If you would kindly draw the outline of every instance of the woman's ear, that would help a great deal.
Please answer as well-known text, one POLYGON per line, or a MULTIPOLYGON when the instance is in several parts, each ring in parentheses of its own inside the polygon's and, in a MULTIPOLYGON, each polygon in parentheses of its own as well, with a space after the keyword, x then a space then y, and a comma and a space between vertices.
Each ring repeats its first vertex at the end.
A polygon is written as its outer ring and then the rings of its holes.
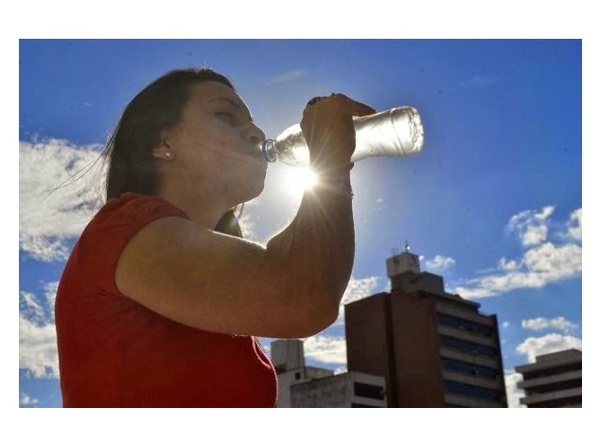
POLYGON ((167 160, 171 160, 176 156, 167 141, 163 137, 163 139, 159 145, 153 149, 152 153, 152 157, 167 160))

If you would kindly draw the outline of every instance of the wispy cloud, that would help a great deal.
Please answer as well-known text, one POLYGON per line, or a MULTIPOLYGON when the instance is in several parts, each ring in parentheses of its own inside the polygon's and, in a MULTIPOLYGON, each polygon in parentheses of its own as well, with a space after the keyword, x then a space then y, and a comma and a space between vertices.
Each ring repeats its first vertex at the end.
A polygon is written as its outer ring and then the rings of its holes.
POLYGON ((299 79, 305 75, 307 71, 299 69, 294 69, 281 74, 268 80, 266 85, 269 86, 276 84, 287 83, 295 81, 299 79))
POLYGON ((484 87, 494 85, 500 82, 500 79, 496 77, 484 76, 475 75, 469 79, 461 82, 460 85, 463 87, 484 87))
POLYGON ((65 260, 69 251, 67 240, 77 237, 99 204, 99 190, 102 186, 99 173, 92 165, 98 166, 99 146, 80 147, 74 146, 63 140, 50 140, 37 143, 19 142, 19 241, 20 249, 33 259, 44 261, 65 260))
POLYGON ((566 239, 566 242, 556 243, 549 241, 551 224, 550 217, 554 211, 554 207, 548 206, 539 211, 524 211, 512 217, 509 221, 507 227, 507 232, 516 234, 525 250, 524 254, 518 258, 511 258, 501 257, 498 261, 496 269, 490 274, 466 281, 451 290, 467 298, 476 298, 492 296, 523 288, 540 288, 550 283, 581 275, 582 267, 582 251, 580 243, 581 235, 581 208, 572 212, 568 221, 558 227, 556 237, 566 239))

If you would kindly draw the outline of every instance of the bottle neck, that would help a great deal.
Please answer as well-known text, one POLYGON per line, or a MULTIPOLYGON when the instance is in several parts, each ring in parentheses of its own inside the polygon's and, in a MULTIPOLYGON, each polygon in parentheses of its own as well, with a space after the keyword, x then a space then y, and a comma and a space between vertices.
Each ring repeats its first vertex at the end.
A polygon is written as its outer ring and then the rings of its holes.
POLYGON ((275 162, 277 159, 277 153, 275 147, 275 140, 270 138, 263 141, 258 144, 258 149, 262 152, 263 158, 266 162, 275 162))

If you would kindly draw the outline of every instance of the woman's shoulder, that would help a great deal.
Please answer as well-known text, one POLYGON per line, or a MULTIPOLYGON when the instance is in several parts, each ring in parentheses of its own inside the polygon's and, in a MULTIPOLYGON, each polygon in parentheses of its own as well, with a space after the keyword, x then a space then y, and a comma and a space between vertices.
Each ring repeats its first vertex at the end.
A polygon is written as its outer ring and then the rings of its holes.
POLYGON ((118 220, 122 221, 149 218, 153 219, 168 216, 178 216, 188 218, 184 211, 167 201, 159 197, 127 192, 118 197, 108 200, 100 209, 94 218, 96 223, 105 221, 118 220))
POLYGON ((112 282, 115 264, 125 246, 143 227, 156 220, 166 217, 177 217, 188 218, 182 210, 165 200, 157 197, 131 193, 126 193, 117 198, 111 199, 104 204, 88 224, 82 233, 76 244, 72 254, 76 254, 78 266, 85 274, 88 281, 99 281, 103 279, 112 282))
POLYGON ((96 244, 99 240, 101 243, 109 239, 113 241, 119 237, 128 239, 150 222, 166 217, 175 217, 188 218, 183 210, 163 199, 158 197, 132 193, 125 193, 118 197, 108 200, 98 211, 90 221, 82 233, 79 243, 96 244))

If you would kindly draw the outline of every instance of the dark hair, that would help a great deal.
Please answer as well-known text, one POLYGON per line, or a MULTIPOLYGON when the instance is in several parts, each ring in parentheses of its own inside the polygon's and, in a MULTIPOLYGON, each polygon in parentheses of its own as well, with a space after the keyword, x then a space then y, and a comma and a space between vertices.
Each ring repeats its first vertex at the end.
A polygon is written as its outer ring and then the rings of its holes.
MULTIPOLYGON (((191 87, 198 83, 206 81, 217 81, 235 90, 231 82, 224 76, 209 68, 189 68, 170 71, 153 82, 136 95, 126 107, 114 131, 108 141, 104 153, 108 161, 106 185, 106 200, 118 197, 127 191, 147 195, 157 195, 158 179, 155 160, 152 155, 152 150, 159 145, 162 131, 176 124, 181 117, 182 109, 189 99, 191 87)), ((215 229, 233 235, 242 236, 233 209, 225 214, 215 229)))

